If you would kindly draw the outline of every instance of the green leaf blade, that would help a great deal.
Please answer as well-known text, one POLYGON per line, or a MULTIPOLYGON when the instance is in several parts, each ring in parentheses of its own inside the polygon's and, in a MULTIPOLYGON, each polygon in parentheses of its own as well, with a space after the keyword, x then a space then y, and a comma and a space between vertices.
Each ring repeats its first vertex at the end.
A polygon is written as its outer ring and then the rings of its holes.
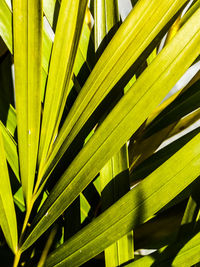
POLYGON ((31 200, 35 176, 36 163, 39 138, 41 109, 41 83, 42 75, 41 77, 42 69, 41 65, 42 63, 42 24, 43 18, 42 5, 42 1, 38 0, 33 2, 27 1, 13 1, 13 6, 14 14, 13 12, 14 30, 14 56, 15 78, 16 104, 18 131, 19 153, 20 169, 23 191, 28 206, 31 200))
POLYGON ((69 240, 62 246, 52 253, 47 260, 46 266, 65 266, 68 264, 71 266, 77 266, 82 264, 102 251, 113 242, 140 224, 143 223, 149 219, 164 206, 193 181, 197 178, 200 173, 200 155, 198 149, 200 144, 199 141, 199 134, 186 145, 155 171, 112 206, 91 223, 69 240), (187 154, 187 158, 183 156, 187 154))
POLYGON ((42 74, 42 43, 43 21, 43 8, 41 0, 34 1, 29 1, 28 4, 28 66, 28 177, 27 179, 32 181, 31 188, 33 188, 34 181, 36 169, 37 155, 38 151, 39 137, 40 129, 41 107, 41 96, 42 74))
POLYGON ((12 39, 12 16, 10 11, 7 5, 4 0, 1 0, 0 3, 0 15, 1 19, 0 34, 5 43, 11 52, 13 50, 12 39))
POLYGON ((6 156, 9 163, 15 175, 18 180, 19 181, 20 181, 19 168, 18 156, 17 145, 15 141, 14 141, 12 137, 9 133, 5 126, 3 125, 1 121, 0 122, 0 128, 2 135, 4 143, 4 147, 6 152, 6 156))
MULTIPOLYGON (((126 143, 118 153, 113 156, 106 164, 100 172, 99 178, 101 183, 101 189, 102 209, 104 210, 110 206, 115 202, 122 196, 129 191, 130 186, 129 182, 128 163, 128 154, 126 143)), ((101 51, 104 47, 102 45, 106 46, 106 40, 109 44, 109 35, 110 31, 116 30, 118 26, 119 20, 118 4, 116 0, 103 1, 95 0, 95 42, 97 53, 101 53, 101 51)), ((134 249, 133 232, 130 233, 111 245, 104 251, 105 259, 105 265, 111 267, 119 266, 133 259, 134 257, 134 249)), ((123 97, 123 90, 121 95, 123 97)))
POLYGON ((159 6, 157 1, 151 1, 151 5, 149 5, 149 1, 141 0, 137 6, 122 25, 102 55, 81 91, 68 116, 55 142, 54 148, 48 159, 45 168, 46 172, 44 176, 47 176, 52 169, 56 164, 73 141, 75 137, 99 104, 128 69, 161 30, 166 23, 172 18, 184 3, 183 1, 172 1, 171 3, 168 1, 161 1, 159 6), (148 21, 152 16, 152 22, 148 21), (156 11, 156 17, 153 16, 156 11))
POLYGON ((69 88, 76 52, 77 50, 83 22, 87 1, 85 0, 83 1, 78 0, 74 1, 62 1, 60 9, 58 21, 56 29, 55 38, 51 59, 50 67, 47 85, 43 117, 41 132, 39 155, 39 161, 41 165, 43 164, 46 159, 47 153, 50 146, 53 141, 54 135, 62 115, 66 99, 69 92, 69 88), (63 28, 68 29, 63 37, 63 28), (76 22, 74 24, 74 17, 76 22))
POLYGON ((32 231, 24 243, 23 248, 24 249, 31 245, 62 213, 98 173, 108 160, 114 155, 139 127, 177 81, 192 63, 199 54, 200 34, 200 8, 185 25, 171 42, 165 48, 139 78, 133 86, 115 107, 97 130, 93 136, 88 142, 65 172, 45 202, 33 224, 32 231), (172 74, 170 81, 168 78, 170 73, 172 74), (163 88, 163 90, 158 89, 163 88))
MULTIPOLYGON (((102 191, 101 195, 102 201, 102 208, 105 209, 113 204, 121 197, 127 193, 130 189, 129 179, 128 164, 128 160, 127 145, 124 145, 117 154, 114 155, 107 163, 100 172, 101 189, 102 191)), ((125 236, 120 239, 115 243, 105 249, 104 254, 105 252, 105 258, 106 266, 119 266, 133 259, 134 259, 134 247, 133 232, 130 232, 125 236)))
POLYGON ((28 170, 28 149, 27 151, 28 143, 28 137, 27 133, 28 129, 28 115, 27 117, 28 109, 28 95, 27 91, 28 85, 28 71, 27 67, 28 63, 28 40, 27 36, 28 30, 28 8, 27 1, 13 1, 13 6, 14 12, 13 16, 14 44, 14 56, 15 78, 15 86, 16 100, 17 118, 18 132, 19 142, 18 140, 19 147, 19 151, 20 169, 22 184, 24 195, 26 199, 30 199, 31 195, 29 190, 33 191, 32 190, 31 186, 27 180, 28 170))
POLYGON ((6 157, 4 148, 2 135, 0 129, 0 171, 1 175, 0 184, 0 215, 1 213, 0 220, 0 224, 4 234, 7 242, 10 248, 12 249, 13 253, 16 253, 18 244, 18 240, 17 225, 15 210, 14 205, 12 193, 10 183, 7 165, 6 161, 6 157))

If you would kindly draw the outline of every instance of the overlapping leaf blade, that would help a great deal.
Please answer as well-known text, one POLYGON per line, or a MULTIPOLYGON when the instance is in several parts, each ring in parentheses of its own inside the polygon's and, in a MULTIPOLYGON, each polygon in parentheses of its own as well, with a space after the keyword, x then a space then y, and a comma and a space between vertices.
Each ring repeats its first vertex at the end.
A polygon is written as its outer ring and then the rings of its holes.
POLYGON ((97 107, 114 86, 126 72, 162 29, 178 11, 180 8, 186 1, 171 1, 173 2, 165 1, 152 1, 149 5, 149 1, 141 0, 122 25, 102 55, 81 91, 66 120, 57 138, 53 151, 50 155, 43 171, 41 175, 43 176, 46 169, 45 177, 48 176, 59 160, 70 145, 80 130, 97 107))
MULTIPOLYGON (((81 200, 77 210, 79 228, 86 216, 89 221, 99 213, 100 203, 95 202, 94 207, 88 198, 89 185, 108 160, 119 162, 112 158, 127 141, 134 135, 147 146, 140 146, 142 159, 152 154, 161 142, 186 127, 199 118, 199 110, 189 114, 198 107, 198 92, 192 93, 181 102, 174 101, 176 112, 161 112, 161 120, 151 122, 160 111, 152 113, 167 93, 194 61, 199 59, 200 27, 200 16, 199 1, 194 1, 189 11, 181 18, 180 13, 187 0, 154 1, 141 0, 132 2, 135 8, 104 53, 100 56, 113 33, 104 38, 103 45, 95 57, 90 48, 92 42, 91 31, 83 21, 87 1, 57 0, 29 1, 13 0, 14 13, 13 28, 11 0, 0 0, 0 37, 14 56, 16 71, 16 92, 18 123, 18 136, 15 135, 16 117, 13 100, 10 106, 5 103, 2 96, 1 114, 5 115, 0 123, 1 172, 4 178, 1 188, 1 226, 8 244, 15 254, 14 266, 18 265, 23 251, 30 247, 57 219, 66 220, 64 212, 77 199, 81 200), (57 51, 48 76, 52 43, 46 30, 46 25, 42 30, 42 21, 47 18, 53 30, 60 28, 56 35, 57 51), (178 28, 175 24, 170 31, 175 27, 175 37, 168 39, 163 50, 157 57, 155 47, 178 16, 178 28), (23 201, 22 187, 14 194, 17 189, 12 171, 9 181, 6 157, 19 182, 18 151, 17 137, 19 142, 19 150, 23 189, 26 200, 26 206, 23 201), (13 199, 22 212, 26 211, 25 220, 19 218, 20 223, 18 227, 23 223, 19 244, 17 240, 17 228, 13 199), (68 41, 57 21, 58 10, 66 22, 66 30, 70 25, 68 41), (44 119, 38 164, 36 168, 40 125, 40 117, 44 119), (56 178, 58 182, 49 179, 46 188, 51 193, 40 201, 39 195, 43 192, 47 180, 53 170, 51 178, 56 178), (60 132, 59 125, 62 116, 62 124, 79 91, 81 91, 60 132), (53 82, 48 90, 45 97, 46 78, 53 82), (94 65, 94 60, 101 57, 90 77, 86 80, 94 65), (125 87, 126 95, 120 100, 119 90, 125 87), (67 166, 59 170, 65 157, 67 166), (32 195, 35 174, 38 179, 32 195), (44 113, 41 109, 41 103, 45 98, 44 113), (44 19, 41 5, 45 1, 44 19), (84 33, 79 43, 82 25, 84 33), (63 35, 66 46, 62 48, 63 35), (175 113, 173 122, 169 117, 175 113), (161 123, 168 117, 166 125, 161 123), (58 78, 54 85, 53 76, 58 78), (148 123, 151 132, 148 137, 148 123), (63 57, 68 59, 62 64, 63 57), (14 190, 12 195, 10 182, 14 190), (91 135, 85 139, 92 129, 91 135), (98 128, 92 128, 98 123, 98 128), (141 67, 136 69, 139 62, 141 67), (68 4, 69 10, 65 13, 68 4), (62 52, 68 50, 69 54, 62 52), (10 206, 10 211, 5 209, 10 206)), ((163 208, 167 215, 169 206, 176 210, 176 203, 188 196, 193 183, 200 173, 199 132, 198 128, 152 156, 134 169, 131 178, 134 184, 136 179, 147 177, 129 192, 108 209, 73 237, 70 229, 77 227, 72 223, 68 228, 62 224, 56 236, 56 246, 66 241, 47 258, 46 266, 79 266, 101 252, 116 243, 137 226, 155 216, 154 221, 159 222, 159 215, 154 215, 163 208), (67 231, 71 237, 68 241, 67 231)), ((160 250, 160 256, 145 257, 138 261, 132 262, 129 266, 157 266, 164 265, 185 266, 197 263, 200 259, 198 254, 199 244, 197 234, 160 250)), ((196 228, 199 211, 194 201, 189 201, 185 214, 190 218, 182 221, 183 226, 192 220, 196 228)), ((108 17, 107 6, 111 7, 114 1, 101 1, 102 16, 108 17)), ((94 25, 98 28, 103 27, 102 36, 112 28, 114 17, 109 16, 109 25, 94 25)), ((123 247, 116 253, 124 251, 123 257, 128 249, 123 247)), ((35 254, 31 261, 38 257, 38 253, 35 249, 35 254)), ((8 92, 4 83, 2 92, 8 92)), ((96 48, 103 39, 99 38, 96 48)), ((3 59, 6 55, 3 49, 3 59)), ((102 194, 103 201, 107 199, 102 194)), ((7 56, 12 57, 7 51, 7 56)))
MULTIPOLYGON (((101 185, 101 191, 102 209, 105 209, 110 206, 115 202, 123 195, 129 191, 130 186, 129 182, 128 163, 128 152, 126 144, 125 144, 116 155, 113 156, 106 164, 100 172, 100 176, 99 177, 101 185), (124 174, 122 180, 122 173, 124 174)), ((110 1, 100 1, 96 0, 95 3, 96 8, 95 9, 95 42, 96 48, 101 47, 100 52, 97 48, 97 51, 100 53, 103 48, 102 44, 106 45, 110 40, 109 36, 109 32, 112 31, 112 34, 117 30, 119 19, 118 3, 114 0, 110 1), (104 6, 104 10, 100 9, 104 6)), ((118 266, 134 258, 133 237, 133 232, 130 232, 129 234, 123 237, 118 241, 114 243, 104 251, 105 259, 105 265, 110 267, 114 266, 118 266)), ((122 90, 121 96, 123 96, 123 87, 122 90)))
MULTIPOLYGON (((129 179, 128 164, 128 158, 127 147, 128 146, 124 145, 117 154, 114 155, 106 164, 100 172, 100 177, 99 177, 101 184, 101 188, 102 192, 101 194, 102 204, 102 208, 105 209, 113 204, 121 197, 127 193, 130 189, 129 179)), ((104 250, 106 266, 119 266, 133 259, 134 257, 134 250, 133 243, 134 245, 133 235, 132 231, 104 250)))
POLYGON ((63 175, 47 199, 34 221, 29 235, 22 246, 23 250, 30 246, 61 214, 89 183, 95 176, 113 154, 115 154, 119 149, 130 137, 144 121, 151 112, 160 102, 166 94, 183 74, 199 54, 200 28, 200 23, 199 19, 200 13, 199 9, 179 32, 176 36, 165 48, 144 72, 133 86, 115 107, 75 159, 63 175), (170 80, 167 78, 173 73, 170 80), (163 87, 163 91, 158 89, 163 87))
POLYGON ((99 253, 105 248, 135 227, 149 219, 200 175, 200 171, 199 134, 198 135, 150 175, 101 215, 89 225, 83 229, 62 246, 50 255, 48 260, 46 266, 65 266, 69 264, 71 266, 78 266, 99 253), (187 153, 187 157, 183 156, 187 153))
POLYGON ((55 29, 56 27, 57 20, 60 7, 60 0, 43 0, 44 6, 44 12, 51 26, 51 27, 55 29))
POLYGON ((74 1, 62 1, 60 9, 59 16, 57 24, 55 37, 50 66, 48 79, 46 91, 44 109, 41 130, 39 154, 39 161, 42 166, 46 158, 49 148, 55 137, 55 130, 57 129, 57 125, 59 125, 66 100, 69 93, 69 87, 73 69, 75 57, 77 50, 81 33, 82 26, 84 18, 87 0, 81 1, 78 0, 74 1), (63 35, 63 28, 66 28, 65 35, 63 35))

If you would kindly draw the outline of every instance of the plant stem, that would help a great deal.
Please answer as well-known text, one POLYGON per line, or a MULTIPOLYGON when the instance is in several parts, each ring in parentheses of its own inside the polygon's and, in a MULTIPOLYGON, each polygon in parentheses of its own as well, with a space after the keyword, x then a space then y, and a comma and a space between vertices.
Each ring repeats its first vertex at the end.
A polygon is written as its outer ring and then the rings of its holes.
MULTIPOLYGON (((34 202, 33 197, 32 198, 28 207, 27 208, 27 209, 23 225, 19 241, 19 246, 21 245, 22 239, 28 223, 34 202)), ((20 249, 18 249, 15 255, 13 266, 13 267, 17 267, 19 263, 19 262, 22 252, 20 249)))
MULTIPOLYGON (((23 237, 28 224, 28 220, 29 220, 32 209, 36 199, 37 199, 38 193, 40 194, 41 191, 38 190, 39 186, 39 180, 35 187, 30 203, 27 207, 27 208, 24 221, 23 224, 21 233, 19 241, 19 247, 21 246, 22 240, 23 237)), ((20 257, 22 253, 23 252, 19 249, 18 249, 16 254, 15 255, 14 264, 13 262, 13 267, 17 267, 19 263, 20 257)))
POLYGON ((15 255, 13 266, 13 267, 17 267, 18 266, 21 254, 20 248, 19 251, 18 249, 15 255))

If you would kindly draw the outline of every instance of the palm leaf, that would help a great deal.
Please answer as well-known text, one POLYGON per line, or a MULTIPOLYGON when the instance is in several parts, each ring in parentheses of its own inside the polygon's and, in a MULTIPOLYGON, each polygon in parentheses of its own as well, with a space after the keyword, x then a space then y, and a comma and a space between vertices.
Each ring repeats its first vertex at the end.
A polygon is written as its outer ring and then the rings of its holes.
POLYGON ((1 175, 0 184, 0 214, 1 212, 0 221, 0 225, 3 231, 5 237, 10 248, 12 249, 13 253, 16 253, 18 245, 18 241, 17 224, 15 211, 12 193, 11 188, 8 171, 6 160, 6 156, 4 148, 3 140, 2 135, 0 129, 0 171, 1 175))
MULTIPOLYGON (((97 107, 101 102, 130 67, 158 34, 166 23, 177 13, 180 8, 180 4, 179 1, 173 2, 172 6, 168 0, 166 4, 163 0, 159 6, 157 2, 152 1, 150 6, 148 1, 142 0, 132 12, 120 28, 99 60, 81 91, 78 97, 66 119, 62 128, 55 142, 54 148, 48 159, 46 165, 39 175, 47 177, 64 153, 69 147, 83 126, 97 107), (148 24, 144 22, 147 18, 151 18, 156 11, 155 19, 148 20, 148 24), (123 40, 120 46, 119 43, 123 40)), ((182 1, 181 4, 185 4, 182 1)))
POLYGON ((1 175, 0 198, 0 252, 2 265, 25 266, 68 266, 93 265, 97 264, 109 266, 190 266, 199 263, 199 201, 198 196, 200 169, 199 134, 199 98, 200 0, 157 0, 95 1, 82 0, 36 0, 31 2, 26 0, 0 0, 0 171, 1 175), (142 248, 158 250, 149 256, 142 256, 142 248), (192 79, 186 84, 184 80, 188 74, 192 79), (169 97, 177 88, 178 92, 169 97))
MULTIPOLYGON (((111 205, 119 199, 123 195, 129 191, 130 186, 129 182, 128 167, 128 152, 127 147, 125 144, 116 155, 110 159, 100 172, 101 192, 102 204, 102 208, 105 209, 111 205), (122 179, 121 172, 127 174, 122 179)), ((109 37, 109 32, 112 31, 112 35, 117 28, 119 20, 118 5, 115 1, 105 1, 103 4, 102 1, 95 1, 96 8, 95 11, 95 39, 96 49, 102 45, 105 40, 108 42, 111 40, 105 37, 109 37), (101 10, 101 7, 104 7, 104 10, 101 10)), ((105 255, 105 260, 106 266, 117 266, 122 264, 134 258, 133 239, 133 233, 131 232, 125 236, 117 242, 113 244, 108 248, 104 251, 105 255)))
POLYGON ((140 224, 148 220, 193 181, 197 178, 200 172, 199 161, 200 160, 198 148, 199 140, 199 134, 167 161, 144 180, 123 197, 110 208, 101 215, 89 225, 50 255, 47 261, 47 266, 55 266, 59 263, 61 267, 68 264, 71 266, 78 266, 99 253, 113 242, 140 224), (187 158, 182 159, 186 152, 187 158), (173 169, 173 172, 168 171, 173 169))
POLYGON ((49 73, 46 92, 43 117, 40 140, 39 159, 42 163, 46 160, 47 153, 51 142, 54 137, 54 133, 57 124, 59 124, 69 90, 69 86, 72 75, 73 67, 76 53, 80 37, 87 1, 77 1, 73 2, 66 1, 62 1, 60 9, 58 21, 56 29, 55 39, 52 53, 49 73), (64 26, 69 30, 65 34, 65 38, 62 38, 63 34, 62 30, 64 26), (76 18, 76 23, 74 23, 74 18, 76 18), (57 91, 54 89, 57 88, 57 91))
POLYGON ((34 183, 39 137, 41 104, 41 80, 42 40, 42 1, 31 2, 25 1, 14 1, 13 4, 14 15, 13 13, 14 25, 14 54, 15 76, 16 103, 17 109, 18 136, 19 150, 20 169, 23 191, 28 206, 30 203, 34 183))
POLYGON ((133 133, 159 103, 169 90, 181 76, 199 54, 200 25, 198 25, 200 9, 198 10, 179 32, 176 36, 151 64, 128 92, 121 100, 107 117, 98 129, 60 179, 41 209, 33 224, 31 233, 23 245, 23 250, 29 246, 55 221, 68 206, 80 193, 88 184, 105 164, 112 155, 116 153, 119 149, 130 137, 133 133), (169 73, 177 74, 168 80, 169 73), (162 87, 162 91, 157 90, 162 87), (181 36, 185 36, 184 40, 181 36), (148 100, 148 107, 146 104, 148 100))
POLYGON ((18 156, 17 149, 17 145, 15 141, 14 141, 12 137, 9 133, 7 129, 5 127, 0 120, 0 126, 1 132, 4 142, 4 146, 6 154, 7 159, 15 175, 20 182, 19 169, 18 156))

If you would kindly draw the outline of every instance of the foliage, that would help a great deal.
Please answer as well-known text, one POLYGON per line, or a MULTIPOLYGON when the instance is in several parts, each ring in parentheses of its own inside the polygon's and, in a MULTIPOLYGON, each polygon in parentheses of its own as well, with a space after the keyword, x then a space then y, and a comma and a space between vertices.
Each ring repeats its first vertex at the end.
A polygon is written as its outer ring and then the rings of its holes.
POLYGON ((0 0, 0 176, 0 226, 0 246, 1 266, 75 266, 92 266, 96 264, 100 266, 191 266, 200 263, 199 246, 199 198, 200 150, 199 127, 192 126, 200 119, 199 100, 200 74, 193 69, 198 65, 200 46, 200 1, 174 0, 144 0, 132 1, 132 10, 123 23, 120 14, 126 7, 122 1, 120 7, 117 0, 54 0, 0 0), (193 73, 189 81, 183 84, 181 77, 187 72, 193 73), (179 80, 179 87, 176 92, 172 91, 179 80), (145 248, 150 255, 142 254, 145 248))

